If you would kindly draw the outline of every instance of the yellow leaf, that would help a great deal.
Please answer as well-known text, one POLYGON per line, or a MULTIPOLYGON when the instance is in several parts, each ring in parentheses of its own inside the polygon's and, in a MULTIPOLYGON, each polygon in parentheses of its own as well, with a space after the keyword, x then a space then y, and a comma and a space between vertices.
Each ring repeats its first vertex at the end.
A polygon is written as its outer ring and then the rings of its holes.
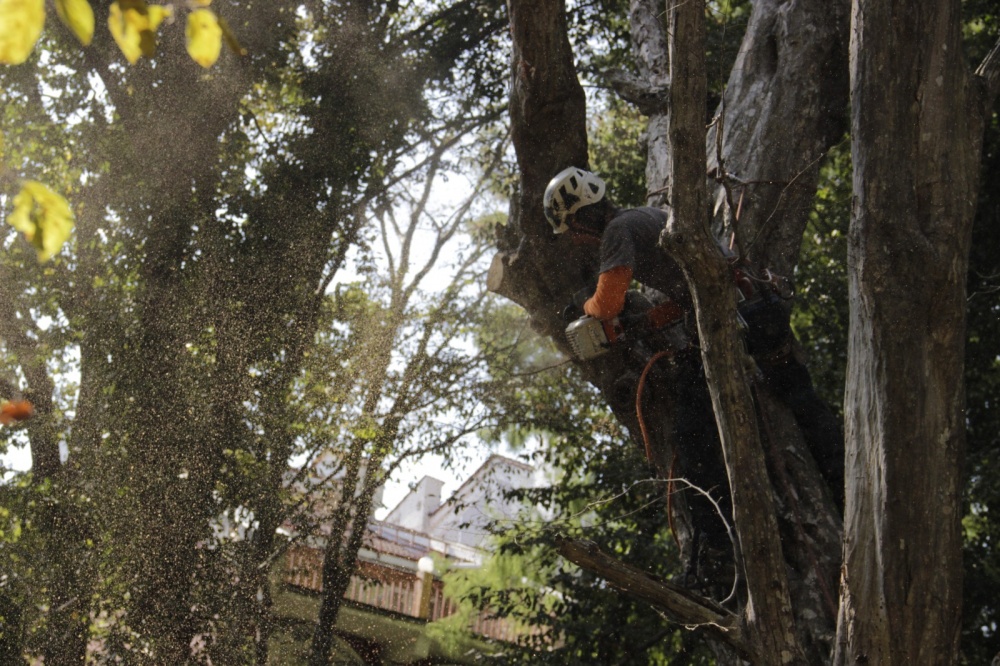
POLYGON ((74 34, 84 46, 89 46, 92 40, 95 24, 94 14, 88 0, 56 0, 56 6, 57 14, 63 22, 74 34))
POLYGON ((157 5, 151 5, 147 7, 148 27, 149 30, 154 31, 158 28, 162 21, 172 15, 172 10, 169 6, 157 5))
POLYGON ((16 229, 22 232, 38 253, 38 260, 43 263, 56 254, 70 236, 74 223, 73 215, 68 203, 64 198, 37 181, 25 181, 20 192, 13 199, 14 208, 6 221, 16 229))
POLYGON ((160 5, 148 5, 142 0, 118 0, 110 5, 108 22, 109 30, 128 61, 133 64, 143 55, 150 57, 155 54, 155 31, 163 20, 171 15, 171 8, 160 5))
POLYGON ((210 9, 198 9, 188 14, 186 33, 187 50, 192 59, 204 68, 210 68, 217 60, 221 51, 223 31, 216 16, 210 9))
POLYGON ((150 5, 146 17, 147 24, 145 30, 140 31, 140 44, 143 55, 151 58, 155 53, 156 44, 155 37, 155 31, 163 20, 170 15, 171 11, 169 8, 159 5, 150 5))
POLYGON ((133 9, 123 10, 118 2, 113 2, 110 7, 108 22, 111 34, 128 61, 133 64, 141 57, 142 53, 140 46, 140 32, 136 18, 138 12, 133 9))
POLYGON ((22 63, 27 59, 39 37, 44 24, 45 17, 44 0, 0 0, 0 62, 14 65, 22 63))

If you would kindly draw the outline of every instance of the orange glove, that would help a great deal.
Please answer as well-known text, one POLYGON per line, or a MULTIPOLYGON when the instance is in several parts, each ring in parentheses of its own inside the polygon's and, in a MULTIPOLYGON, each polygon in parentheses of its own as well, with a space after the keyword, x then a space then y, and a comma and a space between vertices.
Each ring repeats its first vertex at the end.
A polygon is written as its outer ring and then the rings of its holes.
POLYGON ((593 296, 585 302, 583 309, 586 314, 603 321, 610 319, 618 315, 624 307, 626 293, 632 278, 632 269, 628 266, 618 266, 600 274, 596 290, 593 296))

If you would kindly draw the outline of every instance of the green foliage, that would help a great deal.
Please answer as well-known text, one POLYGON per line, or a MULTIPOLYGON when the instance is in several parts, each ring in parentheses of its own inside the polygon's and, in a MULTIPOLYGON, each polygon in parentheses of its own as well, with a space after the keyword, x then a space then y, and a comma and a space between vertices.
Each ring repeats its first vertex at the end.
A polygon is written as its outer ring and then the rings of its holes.
MULTIPOLYGON (((588 126, 591 167, 607 181, 611 201, 623 207, 645 206, 647 191, 645 173, 647 152, 645 141, 646 118, 634 108, 606 90, 599 88, 594 92, 595 98, 588 126)), ((585 77, 600 77, 605 71, 617 69, 634 70, 630 48, 627 3, 611 0, 592 4, 587 3, 570 11, 571 29, 580 70, 585 77)), ((724 0, 710 3, 706 6, 707 52, 707 66, 710 94, 706 106, 706 118, 710 119, 715 112, 736 57, 750 11, 750 3, 744 0, 724 0)))
MULTIPOLYGON (((21 429, 0 431, 4 441, 49 455, 53 483, 46 520, 33 522, 39 537, 16 542, 48 567, 24 574, 14 600, 32 600, 21 619, 32 655, 49 657, 64 644, 79 662, 87 645, 64 640, 66 629, 93 633, 92 659, 116 653, 140 662, 201 641, 203 656, 219 663, 244 663, 270 629, 266 594, 268 569, 280 547, 274 532, 302 496, 282 486, 290 460, 306 452, 341 446, 355 433, 388 452, 387 425, 360 417, 359 402, 380 381, 393 390, 406 386, 409 418, 398 430, 417 449, 450 443, 435 426, 435 394, 443 409, 475 406, 460 377, 479 368, 463 354, 462 339, 479 316, 462 316, 466 305, 480 302, 467 272, 455 295, 436 306, 425 291, 398 312, 388 300, 385 280, 346 287, 344 300, 324 294, 352 247, 363 249, 366 224, 409 196, 399 183, 435 141, 452 141, 488 117, 477 100, 462 100, 464 115, 438 101, 463 84, 450 72, 467 50, 495 36, 499 5, 469 2, 455 15, 450 4, 215 2, 211 8, 238 25, 248 53, 239 63, 223 56, 208 75, 185 58, 176 26, 160 25, 164 46, 148 63, 124 68, 111 35, 99 29, 85 54, 71 35, 49 30, 24 66, 0 69, 5 163, 9 171, 44 180, 71 200, 77 214, 76 241, 40 267, 33 248, 5 226, 0 264, 0 373, 22 390, 52 401, 21 429), (406 354, 416 359, 409 375, 395 364, 406 354), (390 358, 388 375, 376 377, 379 358, 390 358), (385 340, 374 334, 398 325, 385 340), (70 455, 60 467, 60 443, 70 455)), ((376 397, 372 419, 395 414, 376 397)), ((474 253, 469 247, 454 247, 450 260, 474 253)), ((369 265, 361 280, 379 277, 378 267, 369 265)), ((42 474, 17 478, 42 485, 42 474)), ((145 3, 121 2, 126 13, 145 3)))
POLYGON ((625 0, 597 0, 593 2, 578 2, 568 3, 567 12, 569 34, 578 68, 584 74, 590 76, 599 76, 608 69, 627 67, 630 59, 628 4, 625 0))
POLYGON ((447 590, 461 599, 465 618, 482 611, 530 629, 523 633, 518 644, 484 660, 500 664, 623 664, 708 663, 701 647, 646 606, 618 593, 599 578, 572 565, 557 555, 554 543, 558 535, 589 539, 616 558, 666 578, 680 570, 679 556, 664 518, 665 487, 651 478, 641 452, 630 441, 600 397, 550 345, 516 324, 517 310, 508 305, 509 314, 498 318, 484 331, 494 340, 506 333, 520 342, 504 360, 510 366, 493 368, 492 373, 503 378, 503 392, 495 394, 492 406, 513 417, 514 426, 492 432, 493 436, 522 451, 522 455, 540 469, 551 470, 550 484, 537 489, 515 491, 509 496, 527 507, 519 520, 494 524, 493 555, 482 569, 449 573, 447 590))
MULTIPOLYGON (((996 408, 1000 395, 1000 290, 1000 262, 996 250, 1000 245, 1000 181, 995 177, 1000 170, 1000 116, 995 109, 986 122, 976 219, 973 227, 967 288, 968 298, 966 364, 967 473, 968 481, 965 491, 969 512, 965 520, 965 577, 962 644, 962 659, 967 665, 987 663, 1000 651, 1000 551, 1000 479, 996 473, 1000 460, 1000 411, 996 408)), ((1000 14, 995 3, 988 0, 966 0, 962 3, 964 23, 964 44, 971 68, 978 66, 1000 36, 1000 14)))
POLYGON ((850 223, 851 167, 849 144, 846 140, 833 148, 821 169, 817 192, 802 243, 800 257, 794 277, 796 295, 791 321, 794 332, 805 350, 813 381, 821 397, 838 411, 842 409, 846 367, 848 316, 849 304, 847 296, 847 231, 850 223))
POLYGON ((615 204, 626 208, 646 205, 647 190, 645 180, 646 153, 643 141, 646 124, 646 118, 629 106, 619 102, 611 104, 609 110, 593 119, 589 134, 590 138, 591 166, 607 183, 609 196, 615 204))

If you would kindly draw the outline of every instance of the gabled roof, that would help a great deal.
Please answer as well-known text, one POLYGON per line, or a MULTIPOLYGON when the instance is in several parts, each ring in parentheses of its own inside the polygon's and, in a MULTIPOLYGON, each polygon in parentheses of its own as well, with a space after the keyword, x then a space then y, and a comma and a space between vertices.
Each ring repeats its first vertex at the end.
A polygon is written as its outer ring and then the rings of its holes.
POLYGON ((433 512, 432 511, 431 516, 435 516, 443 510, 453 505, 462 492, 477 482, 481 482, 484 478, 491 470, 499 465, 503 465, 517 469, 526 472, 534 472, 534 468, 520 461, 504 456, 497 454, 491 454, 487 460, 460 485, 458 489, 433 512))

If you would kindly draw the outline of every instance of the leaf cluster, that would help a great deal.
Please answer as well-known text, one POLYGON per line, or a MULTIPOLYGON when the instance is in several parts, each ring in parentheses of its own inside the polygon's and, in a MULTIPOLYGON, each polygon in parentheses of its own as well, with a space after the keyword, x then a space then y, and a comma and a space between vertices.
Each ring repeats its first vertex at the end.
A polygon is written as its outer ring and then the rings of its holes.
MULTIPOLYGON (((148 4, 143 0, 116 0, 109 5, 107 23, 109 32, 129 63, 134 64, 143 56, 150 58, 156 54, 158 29, 164 21, 173 17, 174 9, 172 5, 148 4)), ((43 30, 46 14, 44 0, 13 0, 0 5, 0 63, 19 65, 29 58, 43 30)), ((212 0, 196 0, 188 10, 185 30, 187 51, 191 58, 204 68, 210 68, 218 59, 224 41, 238 55, 246 54, 225 20, 208 8, 212 0)), ((56 0, 55 7, 58 17, 84 47, 90 47, 96 26, 94 12, 88 0, 56 0)))

